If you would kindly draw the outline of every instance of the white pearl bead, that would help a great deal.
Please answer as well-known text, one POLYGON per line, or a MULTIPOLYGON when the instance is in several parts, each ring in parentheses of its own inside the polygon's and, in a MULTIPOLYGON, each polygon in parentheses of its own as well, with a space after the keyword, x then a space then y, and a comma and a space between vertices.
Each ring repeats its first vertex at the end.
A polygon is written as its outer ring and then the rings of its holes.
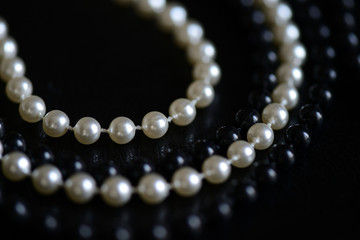
POLYGON ((80 172, 78 172, 68 178, 65 182, 64 188, 67 195, 73 202, 82 204, 87 202, 90 201, 95 194, 97 190, 96 183, 92 176, 86 173, 80 172))
POLYGON ((51 137, 60 137, 64 135, 67 131, 70 123, 70 121, 67 115, 63 112, 59 110, 52 110, 45 115, 43 119, 43 129, 46 134, 51 137))
POLYGON ((175 29, 174 34, 175 40, 181 47, 185 47, 189 45, 195 45, 201 42, 202 39, 204 35, 204 31, 202 26, 198 21, 194 20, 187 20, 185 24, 175 29))
POLYGON ((202 166, 202 171, 207 181, 214 184, 218 184, 222 183, 228 179, 230 175, 231 171, 231 168, 229 164, 227 159, 221 156, 217 155, 213 155, 205 160, 202 166))
POLYGON ((203 80, 208 82, 213 86, 217 85, 219 83, 221 76, 221 70, 218 64, 214 62, 205 63, 203 62, 199 62, 194 66, 192 75, 194 80, 203 80))
POLYGON ((163 12, 159 14, 158 18, 158 22, 160 26, 162 29, 167 31, 180 27, 184 25, 187 19, 187 12, 185 8, 181 5, 178 3, 168 3, 163 12))
POLYGON ((277 78, 279 81, 279 83, 285 83, 292 84, 297 87, 298 87, 302 84, 303 80, 303 72, 301 68, 294 66, 290 63, 285 63, 280 65, 276 72, 277 78))
POLYGON ((136 8, 140 14, 141 14, 145 17, 149 17, 155 14, 157 14, 163 12, 165 8, 166 4, 166 0, 139 0, 135 2, 136 6, 136 8))
POLYGON ((266 149, 271 146, 274 140, 274 133, 271 127, 263 123, 256 123, 250 127, 247 134, 247 138, 248 142, 254 144, 254 148, 258 150, 262 150, 266 149))
POLYGON ((77 140, 81 143, 87 145, 95 143, 100 137, 101 133, 101 127, 97 120, 93 118, 89 117, 83 117, 78 121, 73 129, 74 130, 74 134, 77 140))
POLYGON ((172 121, 177 125, 181 126, 185 126, 190 124, 195 118, 196 114, 196 109, 193 102, 189 100, 184 98, 181 98, 176 100, 170 105, 169 111, 169 115, 174 118, 173 119, 172 121))
POLYGON ((108 131, 110 138, 115 142, 119 144, 125 144, 129 142, 134 138, 135 134, 136 128, 133 122, 133 121, 128 118, 124 117, 116 117, 110 124, 108 131))
POLYGON ((275 7, 279 4, 279 0, 254 0, 256 4, 257 4, 263 7, 271 8, 275 7))
POLYGON ((57 191, 62 185, 63 184, 62 177, 61 173, 58 168, 50 164, 44 164, 33 171, 32 176, 32 182, 34 187, 38 192, 42 194, 47 195, 51 194, 57 191))
POLYGON ((19 78, 24 76, 25 74, 25 65, 24 61, 21 58, 17 57, 13 57, 15 58, 3 59, 0 65, 0 76, 4 82, 8 82, 10 79, 15 78, 19 78))
POLYGON ((5 177, 12 181, 19 181, 30 175, 31 171, 31 164, 30 160, 25 154, 21 152, 16 151, 6 154, 2 159, 2 170, 5 177))
POLYGON ((8 29, 7 24, 5 20, 6 19, 4 19, 0 17, 0 39, 2 39, 6 37, 8 33, 8 29))
POLYGON ((279 103, 285 106, 287 110, 290 110, 294 108, 297 104, 299 100, 299 94, 296 88, 285 83, 281 83, 283 84, 280 84, 274 89, 272 93, 272 97, 274 102, 279 103))
POLYGON ((289 118, 289 114, 286 108, 282 105, 278 103, 271 103, 264 108, 262 115, 262 121, 267 124, 271 124, 271 128, 275 130, 279 130, 285 127, 288 122, 289 118))
POLYGON ((282 44, 280 47, 279 52, 279 56, 281 60, 281 61, 293 64, 295 66, 299 66, 303 64, 306 59, 307 55, 306 49, 305 49, 304 45, 298 42, 293 42, 295 43, 287 44, 282 44))
POLYGON ((4 148, 2 142, 0 140, 0 161, 3 156, 4 150, 4 148))
POLYGON ((13 58, 17 55, 18 49, 16 41, 11 37, 7 37, 3 39, 0 39, 0 60, 5 59, 13 58))
POLYGON ((277 43, 281 44, 285 43, 288 44, 293 43, 299 40, 300 36, 300 32, 298 27, 292 22, 289 22, 289 23, 279 26, 273 29, 274 34, 274 38, 277 43))
POLYGON ((175 172, 172 178, 172 185, 176 193, 180 195, 185 197, 192 196, 199 192, 201 188, 202 184, 202 179, 199 173, 194 169, 190 167, 182 167, 175 172))
POLYGON ((125 178, 121 176, 112 176, 114 177, 109 177, 102 185, 100 189, 100 192, 103 200, 108 204, 112 206, 121 206, 128 202, 130 199, 132 195, 133 191, 132 187, 129 181, 125 178))
POLYGON ((266 12, 268 16, 268 20, 272 23, 277 25, 281 25, 285 24, 291 19, 293 14, 291 9, 288 4, 281 2, 270 8, 269 7, 269 11, 266 12))
POLYGON ((6 87, 6 92, 7 96, 12 102, 19 103, 23 100, 31 95, 33 91, 33 87, 31 81, 25 77, 22 77, 18 78, 14 78, 7 82, 6 87))
POLYGON ((46 112, 46 107, 44 102, 40 97, 33 95, 26 98, 22 101, 20 103, 19 107, 19 111, 20 115, 24 121, 32 123, 40 121, 42 119, 46 112))
POLYGON ((161 202, 168 196, 169 192, 169 188, 168 184, 164 178, 158 174, 154 173, 151 173, 144 176, 140 179, 139 184, 137 188, 139 195, 144 202, 151 204, 156 204, 161 202))
POLYGON ((251 165, 255 159, 256 154, 254 149, 252 145, 249 143, 243 140, 239 140, 232 143, 229 147, 227 151, 227 157, 232 160, 232 165, 239 168, 245 168, 251 165))
POLYGON ((201 42, 195 45, 189 45, 187 49, 187 56, 190 63, 194 64, 198 62, 202 62, 207 63, 211 62, 215 59, 216 55, 216 49, 213 43, 208 40, 202 40, 201 42))
POLYGON ((163 114, 159 112, 155 111, 153 111, 145 115, 142 121, 142 129, 145 135, 149 137, 149 138, 156 139, 160 138, 165 135, 167 131, 169 126, 167 117, 163 114))
POLYGON ((213 101, 215 97, 215 93, 213 87, 210 85, 201 80, 199 80, 191 83, 188 88, 186 93, 187 97, 188 98, 192 100, 196 100, 196 107, 201 108, 203 108, 209 106, 213 101))

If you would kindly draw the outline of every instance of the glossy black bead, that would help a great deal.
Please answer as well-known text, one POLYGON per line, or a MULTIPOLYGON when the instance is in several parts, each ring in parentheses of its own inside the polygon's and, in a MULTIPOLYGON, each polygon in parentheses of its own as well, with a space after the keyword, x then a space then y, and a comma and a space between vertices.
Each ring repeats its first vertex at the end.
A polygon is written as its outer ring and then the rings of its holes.
POLYGON ((254 124, 260 121, 260 115, 258 111, 254 109, 240 109, 235 115, 236 127, 240 128, 240 130, 242 138, 246 139, 247 132, 250 127, 254 124))
POLYGON ((286 169, 291 166, 295 163, 295 153, 293 149, 290 146, 283 144, 279 145, 276 145, 271 148, 269 152, 269 160, 276 165, 277 168, 283 170, 281 169, 286 169))
POLYGON ((241 183, 240 185, 236 187, 237 191, 236 195, 236 199, 238 199, 243 203, 253 203, 257 200, 258 194, 256 186, 252 183, 241 183))
POLYGON ((323 120, 323 115, 320 109, 317 105, 309 104, 305 104, 307 105, 302 106, 300 110, 299 115, 300 122, 308 126, 309 129, 313 130, 320 126, 322 124, 323 120))
POLYGON ((3 137, 5 136, 5 124, 3 120, 3 119, 0 118, 0 140, 4 138, 3 137))
POLYGON ((21 134, 16 132, 9 132, 9 133, 5 135, 3 142, 4 152, 5 154, 14 151, 20 151, 25 152, 26 150, 26 144, 25 140, 21 134))
POLYGON ((141 177, 155 170, 155 168, 152 162, 149 158, 142 156, 141 156, 136 159, 133 160, 128 167, 127 171, 125 175, 126 176, 128 177, 132 184, 137 184, 141 177))
POLYGON ((173 149, 166 154, 164 165, 162 163, 164 171, 171 172, 171 173, 178 169, 180 167, 184 166, 187 162, 187 155, 182 150, 178 149, 173 149))
POLYGON ((112 161, 108 161, 110 162, 104 162, 98 165, 97 167, 93 168, 92 174, 97 182, 98 183, 100 184, 105 181, 108 177, 118 175, 119 173, 119 167, 112 161))
POLYGON ((315 104, 319 105, 322 110, 328 110, 332 104, 333 100, 333 96, 332 91, 328 85, 327 84, 315 83, 309 87, 308 93, 309 99, 313 104, 315 104))
POLYGON ((256 70, 254 74, 253 75, 253 82, 256 87, 259 87, 264 88, 270 91, 274 89, 276 87, 277 83, 277 78, 273 71, 271 71, 262 69, 260 70, 256 70))
POLYGON ((311 136, 309 130, 305 125, 301 124, 295 124, 293 125, 292 125, 286 129, 285 138, 286 142, 290 144, 296 149, 298 150, 303 149, 309 146, 311 140, 311 136))
POLYGON ((256 180, 260 187, 261 186, 267 186, 273 184, 277 181, 278 177, 278 175, 275 169, 268 164, 258 164, 260 165, 256 166, 255 173, 256 180))
POLYGON ((222 150, 226 150, 232 143, 240 139, 240 132, 238 128, 231 126, 221 126, 216 132, 216 144, 219 145, 222 150))
POLYGON ((205 140, 198 140, 194 145, 193 151, 194 155, 195 158, 201 161, 205 160, 208 157, 218 152, 218 148, 215 143, 205 140))
POLYGON ((271 98, 271 94, 268 90, 264 89, 259 89, 252 91, 249 95, 248 100, 251 107, 254 108, 260 112, 263 110, 265 106, 266 106, 272 102, 271 98))
POLYGON ((264 46, 264 48, 257 49, 253 54, 252 57, 252 61, 255 66, 260 67, 269 67, 271 68, 277 66, 278 62, 278 57, 275 49, 274 49, 270 46, 264 46))
POLYGON ((48 146, 41 144, 39 144, 39 145, 31 149, 30 148, 30 152, 29 156, 33 167, 36 167, 42 164, 49 163, 53 163, 55 159, 52 151, 48 146))
POLYGON ((66 178, 70 176, 74 173, 87 170, 86 169, 86 165, 85 163, 79 155, 71 155, 63 158, 59 164, 61 166, 60 169, 64 177, 66 178))
POLYGON ((325 65, 315 65, 313 69, 313 77, 316 82, 321 83, 325 83, 330 85, 335 83, 338 75, 336 70, 333 66, 328 64, 323 64, 325 65))

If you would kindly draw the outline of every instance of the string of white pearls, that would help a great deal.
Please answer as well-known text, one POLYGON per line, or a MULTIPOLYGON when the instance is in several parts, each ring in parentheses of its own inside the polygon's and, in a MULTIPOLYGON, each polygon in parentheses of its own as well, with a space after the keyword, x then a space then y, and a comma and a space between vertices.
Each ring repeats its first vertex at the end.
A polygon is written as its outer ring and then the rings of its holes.
POLYGON ((63 136, 69 130, 73 131, 76 139, 81 143, 86 145, 95 143, 100 137, 102 133, 107 133, 114 142, 120 144, 126 144, 134 138, 136 130, 142 130, 145 135, 152 139, 158 139, 165 135, 171 122, 179 126, 186 126, 192 123, 197 113, 196 108, 204 108, 210 105, 215 97, 214 87, 221 79, 221 70, 218 64, 214 61, 216 56, 216 49, 213 43, 205 38, 204 30, 201 24, 195 20, 189 18, 186 10, 181 4, 175 3, 166 4, 166 0, 154 0, 124 1, 117 1, 119 3, 133 3, 140 14, 145 17, 154 17, 163 31, 173 33, 175 41, 180 47, 184 48, 189 61, 193 66, 193 82, 187 87, 186 98, 181 98, 172 102, 168 110, 169 116, 157 111, 150 112, 144 116, 141 125, 136 126, 131 119, 121 116, 114 119, 107 129, 102 128, 97 120, 91 117, 83 117, 74 126, 70 126, 70 120, 66 113, 57 109, 47 112, 46 105, 43 99, 33 94, 33 86, 31 81, 25 77, 25 62, 17 56, 18 48, 14 39, 8 35, 8 29, 5 20, 0 17, 0 77, 6 84, 6 95, 11 101, 19 104, 19 112, 22 119, 27 122, 33 123, 42 121, 43 130, 48 136, 56 138, 63 136))
MULTIPOLYGON (((225 182, 231 174, 231 166, 242 168, 250 166, 254 161, 256 154, 256 150, 262 150, 270 147, 274 139, 274 130, 282 129, 287 125, 289 117, 288 111, 294 108, 298 102, 299 96, 296 86, 300 86, 302 79, 302 74, 300 66, 304 63, 306 56, 306 51, 304 47, 299 41, 299 34, 290 41, 287 35, 291 35, 293 30, 284 33, 278 29, 285 29, 288 23, 297 28, 291 21, 292 12, 288 5, 278 0, 256 0, 256 4, 262 9, 273 31, 279 50, 282 63, 279 68, 277 74, 279 84, 272 93, 273 102, 264 108, 262 115, 262 123, 256 123, 248 130, 247 141, 239 140, 230 145, 227 151, 227 158, 219 155, 210 156, 204 161, 200 172, 190 167, 179 168, 174 174, 170 183, 157 173, 151 173, 142 177, 137 186, 132 186, 124 176, 111 176, 98 188, 92 176, 83 172, 76 173, 68 178, 64 183, 60 172, 55 166, 48 164, 39 167, 32 171, 30 160, 24 153, 18 152, 9 153, 2 157, 2 145, 0 141, 0 155, 3 174, 10 180, 18 181, 30 176, 36 190, 43 194, 51 194, 63 187, 68 197, 76 203, 85 203, 91 200, 95 194, 100 194, 104 201, 111 206, 122 206, 131 199, 132 194, 137 193, 145 203, 156 204, 162 202, 169 194, 170 190, 174 190, 179 196, 188 197, 197 194, 200 190, 204 179, 213 184, 219 184, 225 182), (300 71, 301 78, 294 79, 293 71, 300 71)), ((145 4, 138 8, 150 13, 148 4, 163 1, 138 0, 138 4, 145 4)), ((118 0, 122 3, 133 2, 132 0, 118 0)), ((64 117, 63 121, 65 122, 69 119, 64 117)), ((155 114, 150 118, 156 118, 155 114)))

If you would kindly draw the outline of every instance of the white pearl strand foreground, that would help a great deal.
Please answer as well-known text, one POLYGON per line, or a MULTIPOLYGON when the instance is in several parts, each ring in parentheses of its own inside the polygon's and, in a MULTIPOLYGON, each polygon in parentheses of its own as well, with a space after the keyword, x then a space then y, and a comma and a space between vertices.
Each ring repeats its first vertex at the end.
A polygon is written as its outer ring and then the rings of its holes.
POLYGON ((21 58, 17 56, 17 45, 14 39, 7 35, 7 27, 4 20, 0 19, 1 28, 0 43, 0 76, 6 83, 6 95, 12 102, 19 103, 19 113, 23 120, 32 123, 43 121, 43 130, 48 136, 57 138, 63 136, 68 130, 72 130, 78 142, 86 145, 95 143, 100 137, 102 133, 107 133, 113 141, 119 144, 126 144, 134 138, 136 130, 142 130, 145 135, 152 139, 158 139, 165 135, 171 122, 179 126, 186 126, 194 121, 196 114, 196 108, 205 108, 211 104, 215 96, 214 87, 221 79, 221 69, 214 59, 216 55, 216 49, 212 42, 204 38, 204 28, 195 20, 188 18, 186 9, 182 5, 175 3, 167 4, 165 0, 153 0, 145 1, 141 0, 136 2, 136 8, 142 16, 156 18, 159 25, 164 31, 173 33, 175 41, 180 47, 185 48, 189 62, 193 65, 193 81, 188 87, 186 93, 187 98, 180 98, 171 103, 168 117, 157 111, 150 112, 144 116, 141 125, 136 126, 131 119, 121 116, 114 119, 107 129, 102 128, 97 120, 91 117, 83 117, 72 128, 68 115, 62 111, 56 109, 46 113, 46 105, 42 98, 32 94, 33 86, 30 80, 25 77, 25 64, 21 58))
MULTIPOLYGON (((142 177, 137 186, 132 186, 124 176, 111 176, 98 188, 93 177, 84 172, 75 173, 64 182, 59 169, 53 165, 45 164, 31 171, 31 164, 29 158, 23 153, 15 151, 7 154, 1 158, 3 174, 10 180, 19 181, 30 176, 36 190, 45 195, 51 194, 57 191, 60 187, 64 188, 67 195, 71 200, 77 203, 85 203, 91 200, 95 194, 100 194, 104 201, 111 206, 122 206, 131 199, 132 194, 137 193, 144 202, 151 204, 161 203, 169 195, 169 191, 173 190, 181 196, 187 197, 195 195, 200 191, 203 179, 214 184, 221 184, 229 178, 231 171, 231 165, 240 168, 245 168, 252 164, 255 159, 255 150, 262 150, 271 146, 274 138, 274 130, 282 129, 288 122, 289 116, 288 111, 296 106, 299 96, 296 87, 300 85, 302 80, 302 71, 300 67, 306 59, 306 50, 299 40, 300 32, 296 25, 291 21, 292 11, 286 3, 278 0, 256 0, 255 2, 262 10, 273 32, 275 42, 279 50, 281 63, 277 71, 279 84, 272 93, 274 103, 267 105, 262 113, 263 123, 256 123, 248 130, 247 141, 240 140, 231 144, 227 152, 227 158, 217 155, 209 156, 203 163, 201 173, 190 167, 179 168, 174 174, 170 183, 157 173, 151 173, 142 177)), ((147 0, 137 0, 138 6, 148 6, 157 1, 147 0)), ((2 154, 2 147, 0 141, 0 158, 2 154)))

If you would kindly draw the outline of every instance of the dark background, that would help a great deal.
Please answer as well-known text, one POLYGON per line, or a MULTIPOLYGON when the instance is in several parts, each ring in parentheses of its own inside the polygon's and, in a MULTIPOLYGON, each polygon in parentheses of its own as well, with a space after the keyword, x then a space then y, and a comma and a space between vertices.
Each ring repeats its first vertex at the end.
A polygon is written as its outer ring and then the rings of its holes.
MULTIPOLYGON (((329 110, 323 113, 324 121, 320 128, 313 132, 310 147, 297 153, 295 165, 284 171, 277 170, 277 183, 260 185, 254 180, 252 184, 257 192, 257 200, 248 202, 244 196, 243 179, 253 171, 234 169, 230 181, 218 186, 205 183, 200 193, 193 198, 185 199, 172 194, 162 205, 148 206, 135 196, 129 204, 120 208, 107 207, 98 196, 89 203, 79 206, 68 200, 63 191, 48 197, 41 196, 32 188, 29 180, 19 183, 11 183, 0 176, 0 232, 15 238, 51 236, 52 238, 87 239, 249 239, 271 236, 276 238, 304 236, 341 237, 358 236, 360 227, 359 213, 360 201, 360 133, 358 121, 358 83, 360 79, 360 54, 359 47, 360 25, 360 3, 348 0, 317 1, 303 0, 290 0, 295 19, 302 33, 302 41, 308 49, 309 59, 304 68, 306 81, 300 90, 302 97, 300 106, 308 102, 308 87, 315 82, 327 82, 332 90, 334 99, 329 110), (329 69, 336 71, 336 77, 329 77, 329 69)), ((167 114, 169 104, 177 98, 185 96, 185 91, 191 80, 191 69, 182 50, 175 45, 172 36, 159 31, 155 21, 139 18, 133 9, 117 7, 109 1, 26 1, 12 0, 0 4, 0 13, 8 22, 11 35, 19 44, 19 56, 23 58, 27 66, 26 76, 33 81, 35 94, 44 98, 48 110, 61 109, 69 115, 72 125, 83 116, 94 116, 105 129, 116 116, 128 116, 138 125, 147 112, 157 110, 167 114)), ((271 57, 275 47, 264 40, 265 26, 253 8, 246 5, 252 1, 181 1, 187 8, 189 16, 200 21, 205 29, 205 37, 214 42, 218 52, 217 60, 223 71, 222 81, 216 88, 216 99, 210 107, 199 110, 194 123, 187 127, 171 126, 166 136, 158 140, 149 140, 140 131, 132 142, 124 146, 117 145, 104 135, 92 146, 79 145, 70 132, 60 139, 52 139, 45 136, 41 129, 41 124, 28 124, 22 121, 17 112, 18 106, 7 101, 3 90, 0 94, 0 117, 4 119, 8 132, 18 131, 25 137, 28 154, 40 144, 48 146, 54 153, 56 165, 62 166, 76 158, 83 160, 87 171, 93 174, 99 182, 103 179, 109 162, 113 163, 121 174, 132 178, 133 168, 147 163, 168 178, 168 152, 178 149, 185 153, 187 165, 199 168, 201 163, 193 149, 198 139, 216 143, 216 130, 222 126, 234 126, 236 111, 249 107, 249 93, 262 87, 253 81, 262 73, 273 71, 276 66, 271 57)), ((291 112, 291 121, 298 122, 299 107, 291 112)), ((277 142, 283 141, 284 130, 277 133, 277 142)), ((263 151, 257 161, 266 161, 267 152, 263 151)))

